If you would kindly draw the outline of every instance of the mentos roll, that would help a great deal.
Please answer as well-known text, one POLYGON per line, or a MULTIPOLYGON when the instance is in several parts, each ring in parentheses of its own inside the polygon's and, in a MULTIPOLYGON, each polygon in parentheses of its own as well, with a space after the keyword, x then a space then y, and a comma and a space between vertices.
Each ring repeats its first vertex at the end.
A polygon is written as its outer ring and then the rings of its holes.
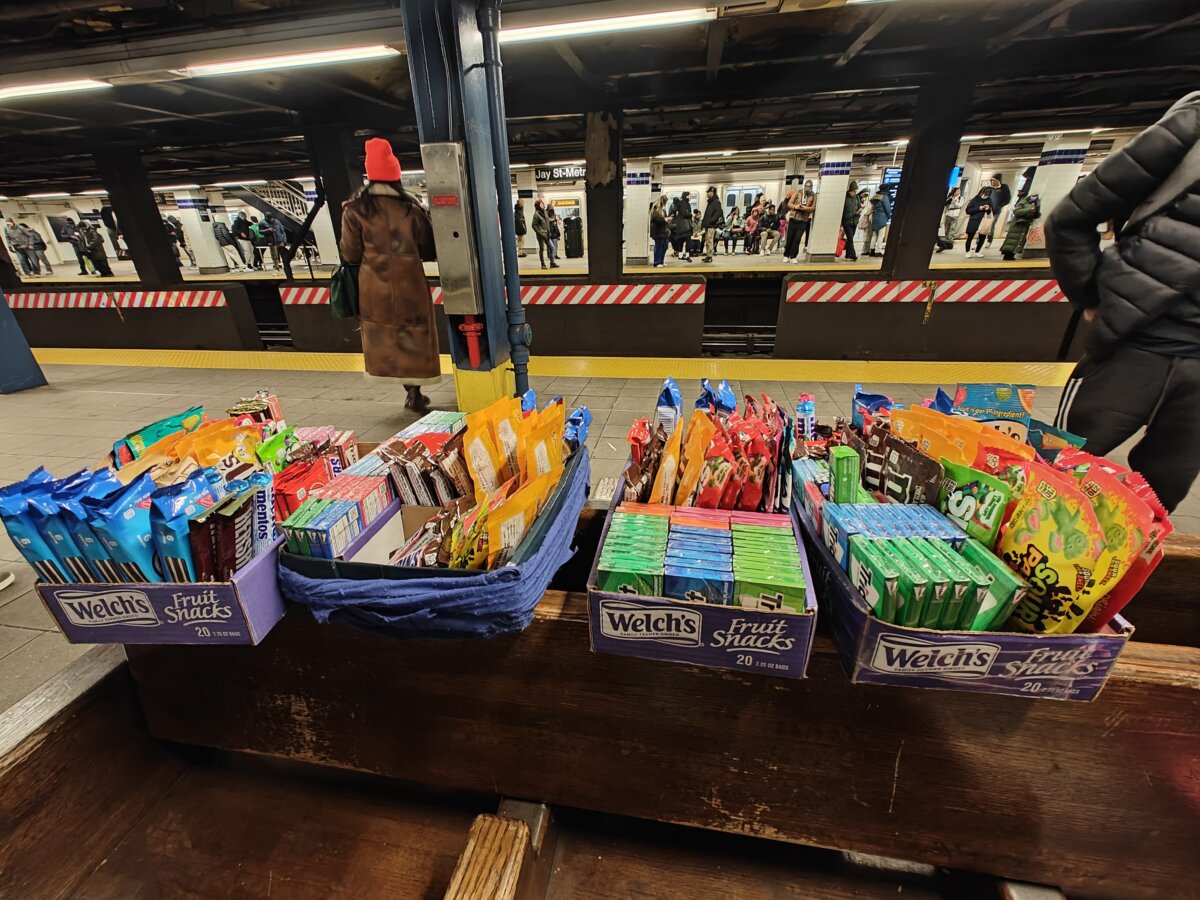
POLYGON ((253 535, 254 557, 266 551, 273 545, 278 536, 274 513, 274 477, 267 472, 259 472, 250 476, 248 480, 254 490, 253 535))
POLYGON ((220 502, 224 497, 226 493, 226 484, 224 476, 214 467, 208 467, 201 470, 204 474, 208 486, 211 494, 215 502, 220 502))

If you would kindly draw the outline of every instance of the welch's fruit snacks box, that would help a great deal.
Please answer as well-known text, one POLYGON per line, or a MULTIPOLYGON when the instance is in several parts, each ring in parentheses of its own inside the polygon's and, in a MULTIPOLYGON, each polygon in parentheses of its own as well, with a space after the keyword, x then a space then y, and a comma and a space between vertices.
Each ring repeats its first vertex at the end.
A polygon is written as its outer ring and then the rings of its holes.
POLYGON ((787 548, 780 548, 780 535, 755 535, 753 525, 746 532, 726 531, 728 550, 722 550, 720 538, 684 526, 656 536, 653 529, 623 535, 614 526, 614 516, 625 486, 620 479, 589 579, 589 625, 592 649, 597 652, 790 678, 804 678, 815 630, 816 604, 808 563, 794 515, 788 528, 771 529, 786 536, 787 548), (788 559, 797 559, 803 574, 803 585, 754 567, 758 560, 778 558, 785 550, 788 559), (647 562, 646 547, 657 540, 669 547, 666 564, 647 562), (613 562, 638 551, 643 554, 639 561, 628 560, 619 574, 613 562), (690 568, 672 568, 670 559, 694 555, 690 568), (727 551, 730 561, 726 569, 719 559, 727 551), (677 593, 682 600, 649 592, 677 593))
POLYGON ((277 579, 277 550, 280 539, 270 551, 261 553, 232 575, 229 582, 185 583, 38 584, 37 590, 49 612, 69 642, 93 644, 258 644, 282 617, 285 610, 277 579))
POLYGON ((832 629, 843 667, 852 682, 977 692, 1059 700, 1090 701, 1097 697, 1134 629, 1119 615, 1105 632, 1094 634, 1033 634, 985 631, 947 631, 894 624, 879 620, 824 543, 807 511, 797 509, 812 565, 814 582, 832 629))

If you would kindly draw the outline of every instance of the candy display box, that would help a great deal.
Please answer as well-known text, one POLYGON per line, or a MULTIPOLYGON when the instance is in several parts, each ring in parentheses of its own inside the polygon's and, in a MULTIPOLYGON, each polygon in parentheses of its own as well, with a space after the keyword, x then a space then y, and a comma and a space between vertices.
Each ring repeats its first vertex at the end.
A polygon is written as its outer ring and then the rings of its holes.
POLYGON ((70 643, 101 644, 259 644, 286 612, 279 590, 276 569, 280 540, 271 548, 259 554, 234 574, 229 582, 201 583, 83 584, 38 584, 37 590, 49 612, 70 643))
POLYGON ((807 511, 794 502, 793 514, 798 517, 809 553, 816 591, 827 614, 845 671, 853 682, 988 693, 1059 700, 1090 701, 1097 697, 1134 629, 1118 615, 1113 626, 1098 634, 1035 635, 1012 632, 942 631, 887 623, 873 616, 867 603, 830 552, 807 511))
POLYGON ((588 583, 590 636, 592 649, 597 652, 789 678, 804 678, 815 630, 817 604, 807 555, 799 536, 798 523, 793 512, 792 522, 807 586, 804 613, 772 611, 602 591, 597 588, 598 566, 614 513, 625 491, 624 476, 618 479, 588 583))

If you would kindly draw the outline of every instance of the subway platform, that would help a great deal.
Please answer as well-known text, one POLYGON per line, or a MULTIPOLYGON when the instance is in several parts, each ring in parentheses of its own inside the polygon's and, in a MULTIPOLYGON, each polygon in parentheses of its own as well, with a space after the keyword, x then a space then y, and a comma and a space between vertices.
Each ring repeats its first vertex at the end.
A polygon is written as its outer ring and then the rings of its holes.
MULTIPOLYGON (((360 441, 383 441, 417 418, 404 407, 405 389, 397 383, 364 375, 361 355, 317 353, 50 349, 35 351, 49 382, 48 386, 0 398, 0 484, 20 479, 39 463, 58 477, 99 462, 115 441, 141 425, 193 405, 222 411, 239 397, 267 387, 276 392, 289 423, 353 429, 360 441)), ((908 403, 919 402, 938 386, 978 380, 1037 384, 1035 414, 1052 420, 1070 365, 1061 364, 952 363, 715 359, 534 357, 530 384, 543 399, 562 394, 568 409, 587 404, 594 417, 588 441, 592 457, 593 500, 609 492, 627 457, 626 438, 633 419, 650 413, 664 376, 675 376, 689 401, 700 378, 728 378, 737 396, 764 393, 792 405, 803 390, 814 395, 820 420, 848 415, 855 382, 908 403)), ((14 571, 16 582, 0 593, 0 711, 11 706, 87 651, 88 646, 68 644, 54 625, 34 589, 34 577, 5 534, 0 534, 0 568, 14 571)), ((1179 533, 1200 534, 1200 492, 1194 490, 1172 518, 1179 533)), ((427 391, 437 409, 454 409, 456 397, 448 359, 443 359, 443 382, 427 391)), ((1111 455, 1123 462, 1128 445, 1111 455)))

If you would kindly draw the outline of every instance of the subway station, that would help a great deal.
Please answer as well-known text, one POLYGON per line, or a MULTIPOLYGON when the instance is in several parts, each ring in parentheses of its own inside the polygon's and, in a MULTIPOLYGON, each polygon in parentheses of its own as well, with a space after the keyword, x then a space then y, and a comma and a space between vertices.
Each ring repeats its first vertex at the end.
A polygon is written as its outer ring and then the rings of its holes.
POLYGON ((0 897, 727 898, 1144 898, 1193 896, 1200 871, 1200 424, 1200 16, 1194 0, 738 0, 706 6, 679 0, 32 0, 0 7, 0 586, 0 793, 0 897))

